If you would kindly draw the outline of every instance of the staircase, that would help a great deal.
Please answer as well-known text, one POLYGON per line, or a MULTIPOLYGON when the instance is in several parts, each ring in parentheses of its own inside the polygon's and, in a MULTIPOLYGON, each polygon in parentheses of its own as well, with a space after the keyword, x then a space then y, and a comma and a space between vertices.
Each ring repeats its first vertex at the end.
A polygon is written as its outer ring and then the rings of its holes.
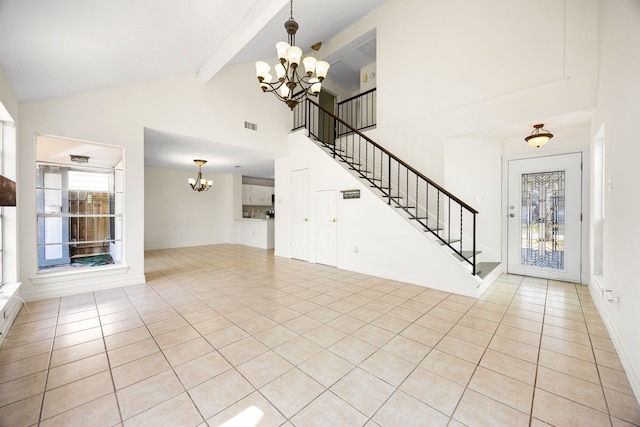
MULTIPOLYGON (((479 262, 476 240, 476 219, 478 212, 472 207, 421 173, 365 135, 358 129, 346 121, 321 107, 311 99, 297 106, 294 112, 294 130, 305 128, 310 138, 327 153, 362 181, 376 194, 419 230, 439 244, 461 263, 480 283, 491 274, 497 276, 498 262, 479 262)), ((354 118, 358 117, 359 128, 375 126, 370 117, 376 118, 370 106, 376 103, 355 97, 344 102, 359 103, 355 107, 351 104, 347 110, 352 112, 347 116, 354 118)), ((361 96, 371 97, 376 92, 368 91, 361 96)))

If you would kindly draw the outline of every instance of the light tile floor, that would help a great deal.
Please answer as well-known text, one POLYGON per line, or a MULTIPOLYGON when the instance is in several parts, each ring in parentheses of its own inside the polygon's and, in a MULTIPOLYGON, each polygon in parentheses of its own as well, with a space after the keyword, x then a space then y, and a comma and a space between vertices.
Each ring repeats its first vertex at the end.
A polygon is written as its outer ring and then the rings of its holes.
POLYGON ((617 426, 640 425, 640 409, 610 338, 585 286, 516 276, 503 276, 480 300, 309 263, 280 258, 262 250, 232 244, 146 252, 146 284, 34 302, 23 309, 0 349, 0 426, 192 426, 219 425, 253 405, 264 413, 260 426, 580 426, 617 426))

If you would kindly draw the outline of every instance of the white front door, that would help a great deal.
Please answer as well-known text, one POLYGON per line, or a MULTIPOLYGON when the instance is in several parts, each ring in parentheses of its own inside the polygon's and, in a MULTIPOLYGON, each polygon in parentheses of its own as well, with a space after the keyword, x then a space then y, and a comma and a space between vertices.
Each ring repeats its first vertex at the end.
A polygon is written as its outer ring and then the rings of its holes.
POLYGON ((508 258, 507 267, 509 273, 571 282, 581 282, 581 234, 582 176, 581 169, 582 153, 566 154, 508 161, 509 192, 507 208, 508 222, 508 258))
POLYGON ((292 205, 291 230, 291 257, 309 262, 309 201, 308 178, 308 169, 301 169, 303 170, 292 171, 291 176, 292 205))
POLYGON ((337 266, 336 238, 337 236, 336 228, 337 214, 337 190, 315 191, 315 255, 317 263, 333 266, 337 266))

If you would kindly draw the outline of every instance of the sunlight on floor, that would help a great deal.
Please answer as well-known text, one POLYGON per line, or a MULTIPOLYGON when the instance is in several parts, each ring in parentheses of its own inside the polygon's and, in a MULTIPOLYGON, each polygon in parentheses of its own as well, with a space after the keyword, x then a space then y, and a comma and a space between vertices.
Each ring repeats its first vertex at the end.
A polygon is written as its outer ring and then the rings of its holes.
POLYGON ((220 427, 256 427, 263 417, 264 413, 258 408, 254 406, 250 406, 232 418, 220 425, 220 427))

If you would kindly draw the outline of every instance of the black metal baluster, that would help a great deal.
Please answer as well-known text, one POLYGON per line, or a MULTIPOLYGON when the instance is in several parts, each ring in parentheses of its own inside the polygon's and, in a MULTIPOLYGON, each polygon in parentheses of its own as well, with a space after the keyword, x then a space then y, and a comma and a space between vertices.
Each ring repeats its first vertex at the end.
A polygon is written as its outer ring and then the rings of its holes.
POLYGON ((451 199, 452 198, 448 197, 448 210, 447 214, 448 230, 448 238, 447 238, 449 247, 451 244, 451 234, 450 236, 451 228, 451 199))
POLYGON ((463 208, 461 204, 460 206, 460 251, 461 257, 463 254, 463 208))
POLYGON ((440 213, 440 191, 438 188, 437 197, 437 215, 438 233, 438 237, 440 233, 439 223, 440 213))
POLYGON ((473 246, 472 251, 473 249, 473 258, 472 273, 475 277, 476 273, 476 244, 476 213, 472 213, 473 217, 473 243, 472 241, 473 246))

